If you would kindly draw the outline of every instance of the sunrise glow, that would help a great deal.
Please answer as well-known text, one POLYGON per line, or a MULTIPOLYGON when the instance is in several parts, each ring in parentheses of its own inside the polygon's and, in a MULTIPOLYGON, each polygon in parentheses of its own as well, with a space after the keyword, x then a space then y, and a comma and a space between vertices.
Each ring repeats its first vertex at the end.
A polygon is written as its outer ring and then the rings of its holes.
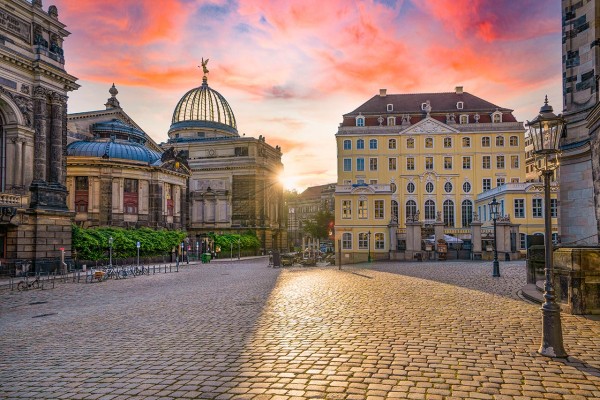
POLYGON ((286 189, 295 185, 302 188, 336 181, 336 149, 334 136, 343 116, 385 88, 391 93, 452 91, 458 84, 469 92, 515 111, 517 119, 522 121, 536 114, 546 93, 555 105, 561 98, 561 46, 560 3, 535 0, 512 1, 506 0, 384 0, 280 1, 252 0, 237 2, 217 0, 168 0, 157 2, 131 0, 87 1, 55 0, 61 19, 72 34, 64 41, 68 71, 79 78, 80 89, 70 94, 69 113, 102 109, 112 82, 118 87, 121 106, 155 141, 165 142, 176 102, 188 90, 201 84, 202 74, 198 67, 202 57, 210 59, 209 85, 226 98, 233 109, 240 134, 257 137, 263 134, 269 144, 281 146, 285 169, 298 178, 285 180, 286 189))

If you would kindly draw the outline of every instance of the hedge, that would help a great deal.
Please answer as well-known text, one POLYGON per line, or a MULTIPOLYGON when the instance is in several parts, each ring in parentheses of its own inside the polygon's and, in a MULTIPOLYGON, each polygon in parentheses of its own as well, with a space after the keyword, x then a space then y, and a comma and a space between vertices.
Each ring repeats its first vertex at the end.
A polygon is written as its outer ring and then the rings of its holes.
POLYGON ((135 257, 137 254, 136 242, 140 241, 140 256, 144 257, 161 255, 166 253, 170 253, 172 249, 180 244, 187 235, 186 232, 177 230, 153 230, 149 228, 132 229, 112 228, 93 228, 85 229, 74 225, 72 231, 72 241, 74 250, 77 252, 77 258, 84 260, 101 260, 108 259, 109 255, 109 237, 113 238, 112 252, 114 258, 122 258, 135 257))

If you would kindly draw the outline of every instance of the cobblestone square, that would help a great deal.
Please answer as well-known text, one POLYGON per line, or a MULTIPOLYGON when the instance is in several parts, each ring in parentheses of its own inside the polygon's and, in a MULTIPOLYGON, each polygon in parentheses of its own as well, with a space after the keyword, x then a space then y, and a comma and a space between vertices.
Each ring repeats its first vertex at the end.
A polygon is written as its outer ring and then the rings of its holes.
POLYGON ((52 290, 0 293, 0 398, 77 399, 375 399, 395 398, 432 399, 472 398, 481 399, 600 399, 600 322, 562 313, 563 333, 569 359, 550 359, 537 354, 542 329, 539 306, 522 301, 516 293, 526 283, 524 262, 501 263, 501 278, 491 278, 491 263, 459 262, 429 263, 376 263, 351 266, 269 269, 266 260, 258 259, 185 266, 179 273, 161 274, 90 284, 60 283, 52 290))

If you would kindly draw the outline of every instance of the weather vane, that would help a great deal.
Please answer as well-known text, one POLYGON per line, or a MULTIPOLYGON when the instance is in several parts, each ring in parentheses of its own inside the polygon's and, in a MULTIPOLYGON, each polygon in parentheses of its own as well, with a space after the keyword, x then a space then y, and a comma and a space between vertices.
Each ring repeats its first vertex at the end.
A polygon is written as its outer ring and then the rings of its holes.
MULTIPOLYGON (((203 57, 201 63, 201 67, 203 71, 204 76, 206 76, 209 72, 209 70, 207 68, 207 64, 209 60, 208 57, 205 61, 203 57)), ((200 69, 200 66, 199 67, 200 69)))

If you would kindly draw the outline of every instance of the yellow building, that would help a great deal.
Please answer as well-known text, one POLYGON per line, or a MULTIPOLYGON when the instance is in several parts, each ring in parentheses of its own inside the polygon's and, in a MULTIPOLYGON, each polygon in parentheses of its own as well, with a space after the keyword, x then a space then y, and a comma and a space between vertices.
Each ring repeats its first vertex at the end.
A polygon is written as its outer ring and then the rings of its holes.
MULTIPOLYGON (((544 235, 544 190, 543 183, 535 182, 509 183, 478 195, 476 201, 476 209, 484 228, 492 228, 493 223, 488 204, 495 198, 499 205, 500 218, 509 217, 511 222, 519 225, 519 237, 515 238, 517 250, 525 252, 527 245, 527 235, 544 235)), ((556 243, 559 239, 558 232, 558 204, 557 197, 558 185, 551 183, 551 190, 552 241, 556 243)))
POLYGON ((385 89, 352 112, 345 114, 336 135, 338 160, 338 179, 335 196, 336 206, 336 242, 340 239, 342 252, 348 262, 377 258, 388 258, 394 252, 402 252, 406 239, 405 220, 415 216, 425 223, 425 231, 439 219, 443 221, 445 232, 468 241, 470 237, 470 226, 478 194, 509 183, 525 182, 524 126, 516 120, 510 109, 503 108, 463 91, 460 86, 453 93, 387 94, 385 89))

